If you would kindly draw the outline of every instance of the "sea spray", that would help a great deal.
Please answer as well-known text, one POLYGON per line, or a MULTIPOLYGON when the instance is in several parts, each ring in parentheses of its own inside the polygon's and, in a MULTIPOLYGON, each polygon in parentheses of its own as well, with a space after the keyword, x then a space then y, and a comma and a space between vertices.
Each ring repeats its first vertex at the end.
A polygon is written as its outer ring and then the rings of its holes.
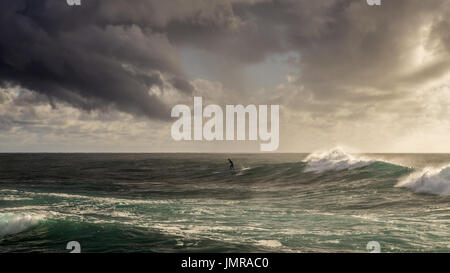
POLYGON ((341 170, 352 169, 363 167, 375 162, 374 160, 365 159, 363 158, 355 157, 347 153, 342 149, 342 148, 338 147, 324 152, 316 152, 309 155, 305 160, 307 163, 306 169, 305 167, 304 172, 314 172, 319 173, 333 170, 337 171, 341 170))
POLYGON ((42 220, 45 219, 45 215, 26 213, 28 214, 20 214, 2 213, 0 216, 0 237, 1 237, 22 232, 37 224, 42 220))
POLYGON ((416 172, 410 175, 399 182, 396 186, 401 187, 406 187, 411 189, 417 193, 427 193, 445 196, 450 196, 450 165, 440 168, 436 168, 428 167, 419 172, 416 172))

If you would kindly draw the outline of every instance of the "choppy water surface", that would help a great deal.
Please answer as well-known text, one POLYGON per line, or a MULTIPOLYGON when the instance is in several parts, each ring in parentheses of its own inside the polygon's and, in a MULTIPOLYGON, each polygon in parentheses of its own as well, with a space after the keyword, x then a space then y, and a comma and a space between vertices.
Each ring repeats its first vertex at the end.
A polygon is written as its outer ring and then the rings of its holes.
POLYGON ((0 154, 0 252, 68 252, 65 245, 70 241, 79 241, 83 252, 366 252, 368 241, 379 241, 382 252, 450 252, 450 166, 450 154, 378 154, 350 155, 338 148, 323 153, 307 154, 256 154, 234 155, 212 154, 0 154), (239 171, 226 172, 228 156, 232 158, 239 171))

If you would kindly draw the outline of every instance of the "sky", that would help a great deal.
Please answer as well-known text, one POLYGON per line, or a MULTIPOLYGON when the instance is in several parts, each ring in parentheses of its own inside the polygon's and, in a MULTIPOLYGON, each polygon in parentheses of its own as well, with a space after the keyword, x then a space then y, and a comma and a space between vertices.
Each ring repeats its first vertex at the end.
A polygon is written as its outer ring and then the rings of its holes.
POLYGON ((277 152, 308 152, 340 146, 351 152, 450 152, 450 0, 382 0, 381 6, 370 6, 363 0, 172 0, 168 1, 146 0, 81 0, 81 6, 70 6, 63 0, 1 0, 0 6, 0 152, 259 152, 259 141, 174 141, 171 136, 171 127, 175 119, 170 116, 172 107, 178 104, 193 106, 193 96, 202 96, 205 104, 280 105, 280 142, 277 152))

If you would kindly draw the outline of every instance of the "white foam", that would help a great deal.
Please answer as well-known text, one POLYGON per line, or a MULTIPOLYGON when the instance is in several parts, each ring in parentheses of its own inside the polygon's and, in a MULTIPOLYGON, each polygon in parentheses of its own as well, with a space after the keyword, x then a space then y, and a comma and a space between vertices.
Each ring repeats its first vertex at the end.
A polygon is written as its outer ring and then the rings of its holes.
POLYGON ((40 211, 47 211, 49 208, 49 206, 17 206, 19 207, 14 207, 4 208, 1 210, 6 211, 15 211, 13 212, 20 211, 35 211, 33 212, 40 211))
POLYGON ((277 247, 281 247, 282 245, 279 241, 275 240, 261 240, 257 241, 257 244, 262 246, 275 248, 277 247))
POLYGON ((319 173, 332 170, 349 170, 366 166, 376 161, 359 157, 355 157, 347 153, 342 149, 342 148, 338 147, 324 152, 316 152, 309 155, 306 159, 307 165, 304 171, 307 172, 314 172, 319 173))
POLYGON ((17 190, 11 189, 1 189, 0 192, 4 192, 13 193, 19 192, 17 190))
POLYGON ((110 197, 103 197, 89 196, 74 194, 59 193, 55 193, 23 192, 29 195, 48 196, 61 198, 68 199, 78 199, 92 201, 107 204, 133 205, 136 204, 168 204, 173 202, 170 200, 153 200, 135 199, 137 200, 129 199, 125 199, 110 197))
POLYGON ((427 193, 439 195, 444 196, 450 196, 450 165, 440 168, 436 168, 428 167, 423 170, 419 172, 415 172, 402 180, 395 186, 399 187, 405 187, 409 188, 415 192, 420 193, 427 193))
POLYGON ((1 213, 0 216, 0 236, 10 235, 22 232, 37 224, 42 220, 45 219, 45 216, 40 214, 35 214, 29 213, 25 214, 21 214, 1 213))
POLYGON ((5 201, 17 201, 32 200, 32 198, 24 197, 7 196, 3 197, 0 197, 0 200, 5 201))

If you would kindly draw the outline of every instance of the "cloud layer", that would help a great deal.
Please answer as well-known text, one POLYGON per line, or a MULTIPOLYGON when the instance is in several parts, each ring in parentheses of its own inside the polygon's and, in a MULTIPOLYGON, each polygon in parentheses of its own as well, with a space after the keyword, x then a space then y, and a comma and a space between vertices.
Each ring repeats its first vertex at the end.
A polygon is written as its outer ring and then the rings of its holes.
POLYGON ((152 28, 152 22, 145 20, 143 10, 139 11, 139 0, 135 6, 126 5, 124 1, 85 1, 80 8, 69 7, 64 1, 55 0, 33 1, 20 0, 18 1, 1 1, 0 6, 0 21, 0 79, 4 86, 18 86, 32 90, 53 98, 64 101, 83 109, 90 110, 112 105, 123 111, 152 118, 167 119, 167 107, 155 96, 148 92, 149 88, 156 86, 163 89, 166 82, 183 92, 192 92, 192 87, 185 79, 178 63, 176 50, 170 43, 164 33, 155 32, 152 28))
MULTIPOLYGON (((448 127, 450 67, 450 2, 445 0, 384 0, 381 7, 368 6, 364 0, 187 0, 158 1, 146 0, 125 1, 83 0, 80 7, 70 7, 62 0, 18 0, 0 2, 0 106, 3 114, 0 119, 0 130, 10 132, 16 128, 37 128, 36 118, 30 109, 42 105, 54 110, 68 107, 94 113, 109 113, 111 120, 126 120, 124 113, 139 122, 141 118, 169 121, 171 106, 178 102, 190 103, 194 93, 208 98, 208 103, 279 104, 282 108, 282 131, 291 136, 299 136, 298 143, 287 137, 284 147, 298 146, 300 150, 313 150, 327 143, 331 146, 349 141, 366 150, 383 150, 387 138, 395 143, 405 144, 402 149, 417 146, 408 136, 421 136, 421 145, 440 138, 448 127), (276 68, 268 60, 277 56, 294 56, 282 60, 286 65, 295 69, 284 82, 274 82, 275 88, 262 86, 256 77, 246 77, 245 71, 257 67, 265 82, 278 79, 276 68), (209 78, 194 73, 194 67, 204 66, 209 78), (11 93, 13 89, 22 90, 14 100, 15 112, 11 107, 11 93), (196 50, 195 58, 182 58, 187 50, 196 50)), ((50 112, 34 109, 40 114, 50 112)))

